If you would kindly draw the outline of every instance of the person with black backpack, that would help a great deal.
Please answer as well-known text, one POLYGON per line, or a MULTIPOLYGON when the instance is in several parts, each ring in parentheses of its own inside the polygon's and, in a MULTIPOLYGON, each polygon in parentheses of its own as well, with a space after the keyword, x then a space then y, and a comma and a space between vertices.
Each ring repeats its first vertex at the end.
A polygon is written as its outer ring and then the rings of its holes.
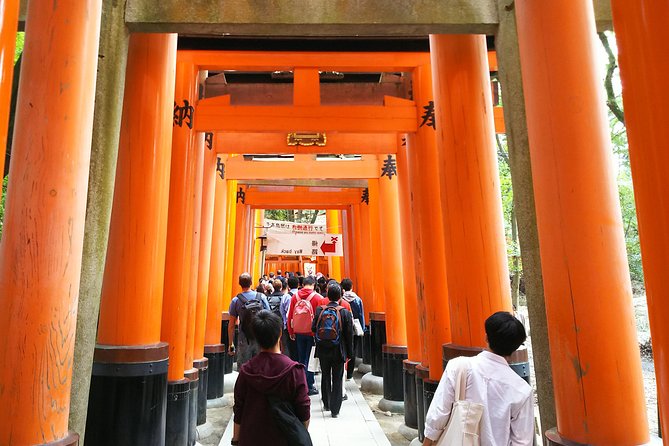
POLYGON ((230 304, 229 311, 230 319, 228 327, 228 339, 231 340, 228 350, 229 355, 237 354, 236 360, 239 367, 258 353, 260 349, 256 341, 251 328, 253 319, 256 314, 263 309, 269 310, 270 308, 266 295, 251 289, 253 281, 251 275, 246 272, 239 276, 239 284, 243 291, 233 298, 230 304), (239 319, 239 332, 237 340, 237 347, 233 344, 235 327, 239 319))
POLYGON ((280 307, 284 296, 282 280, 276 279, 272 282, 273 292, 267 296, 269 306, 269 310, 273 313, 280 317, 281 317, 281 312, 280 307))
POLYGON ((323 404, 326 410, 331 411, 332 418, 337 418, 342 404, 342 390, 344 366, 345 360, 354 358, 352 314, 339 304, 342 294, 340 285, 335 282, 328 286, 327 296, 330 303, 319 306, 316 310, 312 327, 316 340, 316 350, 315 355, 319 358, 322 372, 321 390, 323 404))

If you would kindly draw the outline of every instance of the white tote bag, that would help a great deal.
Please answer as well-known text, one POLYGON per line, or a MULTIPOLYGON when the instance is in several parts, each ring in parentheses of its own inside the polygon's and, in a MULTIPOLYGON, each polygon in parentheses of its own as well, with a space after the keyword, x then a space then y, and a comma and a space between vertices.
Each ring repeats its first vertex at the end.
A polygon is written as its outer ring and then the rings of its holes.
POLYGON ((355 318, 353 320, 353 325, 354 335, 357 336, 364 336, 364 331, 362 327, 359 319, 355 318))
POLYGON ((469 367, 469 361, 460 361, 460 365, 457 372, 456 379, 455 398, 448 423, 443 433, 435 445, 440 446, 480 446, 480 424, 483 412, 483 405, 478 403, 470 402, 465 400, 467 374, 469 367))
POLYGON ((315 357, 315 354, 316 346, 314 345, 311 350, 308 364, 307 371, 317 373, 320 371, 320 362, 318 357, 315 357))

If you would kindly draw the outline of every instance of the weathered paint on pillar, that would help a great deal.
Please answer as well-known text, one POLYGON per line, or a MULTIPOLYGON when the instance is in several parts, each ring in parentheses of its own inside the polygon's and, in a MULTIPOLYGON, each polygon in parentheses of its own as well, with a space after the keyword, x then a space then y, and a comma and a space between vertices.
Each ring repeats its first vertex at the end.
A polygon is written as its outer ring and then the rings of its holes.
MULTIPOLYGON (((354 283, 354 290, 363 300, 364 306, 367 307, 367 297, 369 294, 369 278, 367 275, 367 270, 369 266, 366 254, 363 247, 363 240, 361 208, 368 205, 366 203, 356 204, 351 206, 351 211, 353 226, 353 231, 355 240, 354 249, 354 254, 356 258, 356 280, 354 283)), ((366 311, 365 318, 366 322, 368 316, 366 311)))
POLYGON ((95 86, 101 10, 101 0, 64 0, 46 7, 41 1, 28 4, 28 21, 17 106, 12 161, 0 255, 0 361, 0 407, 4 408, 0 422, 0 444, 40 444, 62 441, 65 445, 76 444, 76 434, 68 434, 68 420, 78 297, 81 266, 95 92, 95 86))
POLYGON ((604 102, 603 90, 596 66, 595 22, 592 4, 587 2, 527 0, 516 4, 519 40, 542 261, 557 412, 558 432, 566 439, 580 443, 613 445, 644 444, 649 440, 639 351, 631 302, 631 287, 604 102), (554 95, 555 84, 570 94, 554 95), (564 62, 558 71, 549 66, 558 60, 564 62))
POLYGON ((168 381, 176 381, 184 378, 187 329, 190 288, 190 275, 192 246, 194 169, 195 163, 193 132, 189 127, 188 109, 176 110, 176 107, 191 107, 197 97, 197 73, 195 68, 187 62, 177 61, 176 69, 175 108, 175 118, 173 127, 172 150, 165 271, 164 297, 162 316, 161 339, 169 344, 169 362, 168 381))
POLYGON ((2 17, 0 24, 0 180, 4 172, 5 155, 10 109, 14 64, 14 57, 18 24, 19 8, 20 0, 0 0, 0 17, 2 17))
POLYGON ((422 335, 419 323, 419 312, 416 289, 416 274, 414 254, 415 241, 411 205, 411 194, 409 176, 410 172, 408 162, 408 141, 402 137, 397 150, 398 191, 400 218, 402 269, 404 292, 405 318, 406 324, 408 359, 414 362, 419 362, 423 360, 422 353, 422 335))
POLYGON ((381 312, 385 311, 385 301, 384 274, 382 262, 380 227, 381 222, 380 213, 380 208, 379 179, 368 179, 369 197, 369 227, 371 243, 371 248, 370 252, 371 258, 371 266, 373 277, 373 292, 374 298, 371 305, 370 312, 381 312))
POLYGON ((556 425, 555 408, 543 282, 534 197, 530 151, 527 132, 525 104, 518 44, 514 0, 503 0, 498 2, 500 23, 495 36, 495 49, 497 57, 502 95, 504 99, 504 116, 510 169, 513 186, 513 205, 517 224, 527 305, 532 332, 532 358, 536 378, 534 384, 537 390, 538 405, 542 432, 556 425))
POLYGON ((669 262, 669 238, 666 230, 669 225, 669 206, 663 198, 669 196, 669 177, 667 169, 669 165, 669 126, 665 109, 669 96, 664 85, 669 62, 666 56, 666 48, 662 48, 663 35, 669 22, 669 4, 644 0, 633 2, 612 0, 612 9, 619 54, 626 122, 644 271, 657 384, 661 430, 666 435, 669 431, 669 350, 669 289, 666 283, 666 266, 669 262))
POLYGON ((512 311, 497 155, 494 139, 495 135, 489 72, 485 35, 430 35, 430 46, 434 90, 438 155, 441 172, 441 210, 443 215, 450 318, 453 345, 486 348, 485 320, 496 311, 512 311))
POLYGON ((237 188, 237 180, 226 180, 227 188, 226 201, 225 205, 227 210, 225 222, 225 226, 222 230, 226 231, 225 263, 224 266, 223 303, 224 311, 227 311, 227 307, 233 298, 233 285, 237 281, 233 279, 235 255, 235 244, 236 236, 235 232, 236 226, 236 206, 235 199, 237 188))
POLYGON ((407 145, 414 234, 416 241, 414 252, 416 269, 416 285, 419 314, 419 325, 425 341, 423 359, 427 361, 430 368, 430 379, 439 381, 442 371, 442 344, 451 342, 450 316, 444 247, 444 229, 442 213, 437 208, 440 204, 440 171, 438 160, 435 124, 433 120, 434 104, 430 66, 420 66, 413 73, 415 99, 419 110, 417 117, 419 128, 416 134, 407 136, 407 145))
POLYGON ((192 240, 191 244, 189 290, 186 341, 185 366, 186 370, 193 368, 193 360, 202 358, 202 356, 194 357, 198 296, 200 251, 201 235, 202 199, 205 148, 204 143, 204 133, 198 132, 194 138, 194 145, 195 165, 194 180, 192 190, 193 201, 192 210, 192 225, 191 230, 192 240))
MULTIPOLYGON (((326 210, 327 233, 336 234, 342 234, 342 229, 340 223, 340 210, 326 210)), ((330 269, 329 274, 330 278, 340 281, 342 280, 341 256, 332 256, 328 257, 330 269)), ((343 243, 343 237, 340 237, 340 243, 343 243)))
MULTIPOLYGON (((99 311, 112 209, 123 103, 129 33, 125 26, 123 5, 115 2, 103 2, 99 50, 94 117, 85 229, 74 353, 74 363, 78 365, 73 369, 69 421, 69 429, 80 433, 80 444, 84 443, 93 358, 98 328, 99 311)), ((0 153, 0 173, 4 156, 0 153)), ((0 141, 0 147, 5 147, 5 142, 3 137, 0 141)), ((15 39, 15 31, 10 38, 15 39)))
MULTIPOLYGON (((227 183, 233 181, 227 181, 215 173, 215 185, 212 206, 213 212, 211 216, 213 220, 211 228, 211 248, 209 272, 205 340, 205 345, 215 345, 221 343, 221 317, 222 311, 227 310, 224 306, 224 302, 229 302, 230 296, 224 292, 225 267, 226 263, 227 233, 226 221, 228 205, 228 190, 227 183)), ((218 159, 214 153, 216 163, 220 158, 222 163, 223 154, 218 159)), ((205 218, 203 211, 203 224, 205 218)))
POLYGON ((355 269, 355 262, 356 260, 353 254, 356 242, 354 238, 351 212, 350 207, 342 212, 342 222, 344 246, 343 269, 343 278, 350 278, 355 284, 357 280, 355 269))
POLYGON ((381 244, 381 261, 383 269, 383 285, 385 293, 386 332, 387 344, 398 346, 407 346, 407 337, 405 311, 404 276, 402 253, 402 242, 400 226, 400 216, 398 186, 398 177, 383 176, 378 179, 379 193, 380 224, 379 229, 381 244))

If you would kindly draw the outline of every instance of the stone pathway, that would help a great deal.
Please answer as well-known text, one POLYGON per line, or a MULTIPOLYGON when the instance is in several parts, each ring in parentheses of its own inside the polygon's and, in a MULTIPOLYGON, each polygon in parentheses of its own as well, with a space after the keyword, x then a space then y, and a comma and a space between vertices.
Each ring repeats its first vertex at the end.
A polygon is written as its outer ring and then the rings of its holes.
MULTIPOLYGON (((338 418, 332 418, 329 411, 325 412, 322 405, 320 395, 312 396, 311 413, 311 419, 309 429, 314 446, 391 446, 381 427, 355 382, 347 380, 346 385, 348 400, 343 402, 338 418)), ((232 437, 232 421, 230 421, 219 445, 229 445, 232 437)))

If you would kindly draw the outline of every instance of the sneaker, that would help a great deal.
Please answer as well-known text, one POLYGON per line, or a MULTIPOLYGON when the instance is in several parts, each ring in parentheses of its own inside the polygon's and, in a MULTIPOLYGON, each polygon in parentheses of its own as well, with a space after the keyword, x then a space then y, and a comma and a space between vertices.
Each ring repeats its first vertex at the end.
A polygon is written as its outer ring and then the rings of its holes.
POLYGON ((308 395, 311 396, 318 395, 319 392, 318 391, 316 388, 313 388, 308 390, 308 395))
POLYGON ((348 399, 348 395, 346 394, 342 397, 342 401, 344 401, 348 399))
POLYGON ((338 418, 338 414, 333 413, 331 416, 333 417, 331 418, 338 418))

